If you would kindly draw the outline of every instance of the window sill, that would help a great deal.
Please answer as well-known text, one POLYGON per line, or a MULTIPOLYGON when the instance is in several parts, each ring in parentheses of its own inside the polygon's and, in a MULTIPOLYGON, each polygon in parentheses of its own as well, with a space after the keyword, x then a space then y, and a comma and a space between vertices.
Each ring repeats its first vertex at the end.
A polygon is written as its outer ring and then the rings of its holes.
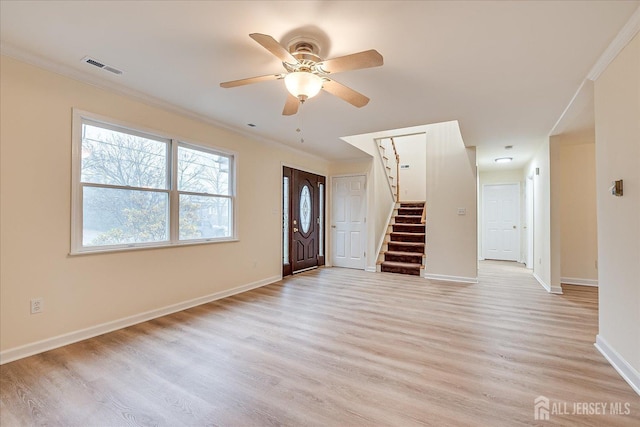
POLYGON ((174 243, 153 244, 127 247, 127 246, 108 248, 73 250, 69 252, 68 256, 78 256, 124 252, 144 250, 151 250, 175 248, 189 246, 197 246, 240 241, 239 237, 229 237, 229 238, 193 241, 174 243))

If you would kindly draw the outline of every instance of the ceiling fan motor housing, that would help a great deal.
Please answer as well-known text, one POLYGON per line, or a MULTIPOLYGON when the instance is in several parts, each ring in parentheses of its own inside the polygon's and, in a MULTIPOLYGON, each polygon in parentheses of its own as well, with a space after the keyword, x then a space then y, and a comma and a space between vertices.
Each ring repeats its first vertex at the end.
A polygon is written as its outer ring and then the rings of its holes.
MULTIPOLYGON (((299 37, 290 42, 288 48, 293 57, 297 59, 300 63, 295 69, 302 71, 301 68, 311 68, 313 65, 322 61, 319 55, 320 50, 315 40, 299 37), (302 64, 302 67, 298 66, 302 64)), ((285 65, 285 68, 289 69, 290 68, 285 65)))

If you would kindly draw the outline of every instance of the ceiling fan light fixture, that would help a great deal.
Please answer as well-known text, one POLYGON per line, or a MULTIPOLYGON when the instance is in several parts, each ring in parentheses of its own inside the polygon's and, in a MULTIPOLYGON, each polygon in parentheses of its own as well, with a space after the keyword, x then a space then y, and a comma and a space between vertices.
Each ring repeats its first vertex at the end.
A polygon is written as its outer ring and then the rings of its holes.
POLYGON ((311 98, 317 95, 322 88, 323 82, 319 76, 310 72, 304 71, 296 71, 286 75, 284 79, 287 90, 294 96, 303 102, 307 99, 311 98))

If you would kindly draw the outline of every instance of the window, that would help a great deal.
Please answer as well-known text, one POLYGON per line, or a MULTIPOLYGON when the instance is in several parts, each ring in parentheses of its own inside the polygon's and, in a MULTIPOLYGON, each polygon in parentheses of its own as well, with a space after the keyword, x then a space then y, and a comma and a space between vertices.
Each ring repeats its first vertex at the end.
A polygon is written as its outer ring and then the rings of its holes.
POLYGON ((210 242, 235 239, 234 218, 234 155, 209 148, 105 123, 85 114, 76 112, 74 119, 75 126, 73 167, 74 172, 73 185, 72 253, 80 253, 134 248, 210 242))

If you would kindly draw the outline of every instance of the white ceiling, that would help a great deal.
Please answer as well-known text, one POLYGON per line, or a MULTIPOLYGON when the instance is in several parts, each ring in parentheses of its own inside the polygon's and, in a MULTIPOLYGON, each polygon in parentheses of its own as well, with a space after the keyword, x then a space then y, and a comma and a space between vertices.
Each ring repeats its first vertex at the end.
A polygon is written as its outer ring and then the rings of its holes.
POLYGON ((339 139, 343 136, 401 128, 458 119, 466 145, 478 147, 478 165, 484 170, 496 167, 492 159, 505 154, 504 145, 515 146, 507 154, 516 158, 509 168, 522 166, 552 129, 599 57, 638 7, 640 1, 472 1, 468 2, 408 1, 127 1, 0 1, 0 36, 3 54, 52 62, 58 69, 112 86, 116 85, 169 104, 229 127, 276 141, 334 160, 358 157, 363 153, 339 139), (383 67, 334 74, 334 79, 371 97, 371 102, 360 110, 324 92, 306 103, 300 115, 286 118, 281 113, 286 95, 282 80, 229 89, 219 88, 219 82, 284 71, 279 61, 247 35, 254 32, 269 34, 284 44, 294 36, 311 35, 323 42, 323 57, 330 58, 373 48, 385 56, 383 67), (86 54, 126 72, 119 77, 80 62, 86 54), (296 127, 304 130, 305 143, 300 143, 296 127))

